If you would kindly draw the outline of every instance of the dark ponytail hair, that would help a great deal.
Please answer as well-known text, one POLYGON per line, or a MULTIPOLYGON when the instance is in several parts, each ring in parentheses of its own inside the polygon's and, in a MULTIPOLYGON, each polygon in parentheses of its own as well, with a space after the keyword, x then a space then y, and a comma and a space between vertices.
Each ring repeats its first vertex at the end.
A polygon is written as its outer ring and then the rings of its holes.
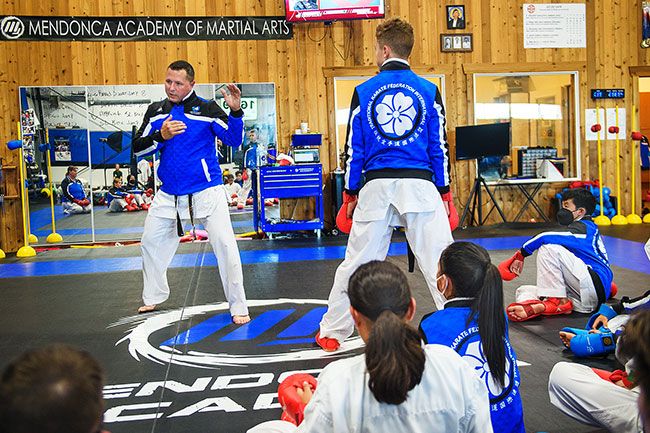
POLYGON ((446 275, 451 279, 456 297, 463 297, 474 298, 471 308, 471 313, 468 322, 477 317, 479 333, 483 348, 493 379, 502 386, 504 385, 506 359, 504 338, 506 331, 506 323, 503 305, 503 293, 502 280, 496 266, 492 264, 488 253, 482 246, 469 242, 454 242, 443 251, 440 261, 440 273, 446 275))
POLYGON ((351 306, 365 317, 374 322, 365 348, 366 364, 369 375, 369 388, 378 401, 396 405, 405 402, 408 392, 420 383, 424 369, 425 357, 418 331, 403 320, 411 302, 411 292, 405 275, 396 265, 387 262, 371 261, 358 268, 350 278, 348 290, 351 306))

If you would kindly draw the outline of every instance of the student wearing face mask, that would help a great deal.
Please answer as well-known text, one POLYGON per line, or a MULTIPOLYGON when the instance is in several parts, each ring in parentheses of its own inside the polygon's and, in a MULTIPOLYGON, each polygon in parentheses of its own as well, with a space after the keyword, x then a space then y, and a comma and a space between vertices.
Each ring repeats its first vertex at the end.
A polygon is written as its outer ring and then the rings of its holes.
POLYGON ((562 195, 561 208, 556 217, 561 227, 541 233, 527 241, 511 258, 504 261, 498 267, 503 279, 509 281, 522 273, 525 258, 537 251, 537 278, 536 285, 522 285, 516 291, 516 302, 506 308, 511 321, 524 321, 535 317, 564 314, 569 314, 573 311, 584 313, 592 313, 604 302, 615 294, 615 288, 612 284, 613 276, 606 251, 597 226, 592 220, 590 215, 594 212, 596 201, 592 194, 585 189, 575 188, 567 191, 562 195))
POLYGON ((525 433, 522 403, 519 391, 520 377, 515 353, 509 342, 507 322, 503 307, 503 286, 497 267, 491 263, 489 253, 482 247, 469 242, 455 242, 447 247, 442 253, 438 266, 437 289, 446 300, 442 309, 424 316, 419 327, 423 340, 429 344, 439 344, 451 347, 467 361, 487 387, 490 404, 491 421, 494 432, 525 433))

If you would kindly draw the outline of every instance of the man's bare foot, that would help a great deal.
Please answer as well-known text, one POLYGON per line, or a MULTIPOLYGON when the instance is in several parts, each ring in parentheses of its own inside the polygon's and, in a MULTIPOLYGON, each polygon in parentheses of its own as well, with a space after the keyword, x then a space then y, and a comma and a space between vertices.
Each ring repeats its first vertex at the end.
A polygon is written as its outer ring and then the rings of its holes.
POLYGON ((561 332, 560 330, 559 335, 562 341, 565 346, 566 347, 570 349, 570 344, 571 340, 575 337, 575 334, 562 331, 561 332))
POLYGON ((155 311, 157 306, 158 305, 155 304, 151 305, 144 305, 138 308, 138 314, 141 314, 155 311))
POLYGON ((534 315, 536 316, 542 313, 545 309, 545 305, 540 301, 535 303, 525 304, 526 305, 515 303, 508 306, 507 311, 508 315, 512 318, 517 318, 520 320, 524 320, 534 315))
POLYGON ((236 324, 244 324, 250 322, 250 320, 251 320, 249 315, 235 315, 233 316, 232 317, 232 321, 236 324))

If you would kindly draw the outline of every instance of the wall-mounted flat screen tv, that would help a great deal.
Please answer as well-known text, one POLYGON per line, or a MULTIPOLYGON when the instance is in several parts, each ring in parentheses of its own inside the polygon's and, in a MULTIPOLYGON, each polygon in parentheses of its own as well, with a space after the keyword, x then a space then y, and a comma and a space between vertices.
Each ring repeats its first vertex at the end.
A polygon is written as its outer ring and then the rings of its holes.
POLYGON ((503 122, 505 123, 486 124, 456 127, 456 159, 461 160, 476 159, 493 156, 505 156, 510 154, 510 138, 511 122, 503 122))
POLYGON ((286 12, 286 17, 289 22, 330 21, 356 19, 383 18, 385 15, 384 8, 385 0, 285 0, 286 12))

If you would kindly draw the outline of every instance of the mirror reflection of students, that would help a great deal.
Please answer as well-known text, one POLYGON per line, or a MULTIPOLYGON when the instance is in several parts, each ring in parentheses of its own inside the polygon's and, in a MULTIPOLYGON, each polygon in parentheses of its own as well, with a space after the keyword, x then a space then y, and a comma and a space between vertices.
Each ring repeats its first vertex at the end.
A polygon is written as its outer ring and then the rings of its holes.
POLYGON ((62 197, 62 204, 63 210, 66 215, 82 213, 89 213, 91 209, 91 205, 90 201, 87 197, 82 182, 77 177, 78 168, 74 166, 68 166, 66 177, 61 183, 62 197))

